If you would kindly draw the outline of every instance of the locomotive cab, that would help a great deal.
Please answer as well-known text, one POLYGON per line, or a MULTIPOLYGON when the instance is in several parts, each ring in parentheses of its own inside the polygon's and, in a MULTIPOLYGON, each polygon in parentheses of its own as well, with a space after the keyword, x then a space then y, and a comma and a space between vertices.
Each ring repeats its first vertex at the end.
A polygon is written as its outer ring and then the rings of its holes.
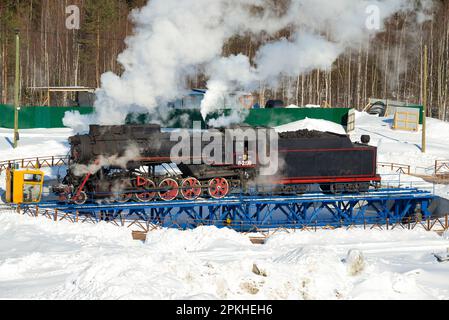
POLYGON ((16 204, 23 204, 38 203, 41 201, 44 179, 44 173, 39 170, 24 170, 8 169, 6 173, 6 202, 16 204))

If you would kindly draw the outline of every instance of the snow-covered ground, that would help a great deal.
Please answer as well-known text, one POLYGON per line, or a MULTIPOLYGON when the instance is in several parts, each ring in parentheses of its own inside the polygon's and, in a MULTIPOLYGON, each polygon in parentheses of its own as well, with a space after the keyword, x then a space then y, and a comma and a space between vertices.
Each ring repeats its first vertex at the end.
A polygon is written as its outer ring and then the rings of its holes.
POLYGON ((41 218, 36 219, 4 212, 0 216, 0 298, 63 299, 449 299, 449 265, 436 262, 432 252, 445 252, 449 245, 449 240, 436 234, 423 231, 372 231, 354 230, 321 231, 317 233, 276 234, 264 245, 252 245, 248 236, 226 229, 220 230, 213 227, 201 228, 191 231, 161 230, 150 233, 146 243, 133 241, 128 230, 105 224, 95 225, 72 224, 67 222, 54 222, 41 218), (259 270, 259 275, 253 272, 255 264, 259 270), (347 258, 350 249, 353 253, 347 258))
POLYGON ((13 140, 13 132, 12 130, 0 128, 0 161, 44 156, 61 155, 67 154, 69 146, 68 145, 67 138, 73 134, 72 129, 40 129, 20 130, 20 139, 18 143, 18 148, 14 149, 12 148, 13 140))
POLYGON ((449 129, 449 123, 430 118, 427 119, 427 149, 425 155, 421 151, 421 147, 422 131, 416 132, 408 132, 391 129, 393 118, 382 118, 364 113, 356 113, 356 130, 350 137, 355 141, 360 140, 361 135, 371 135, 371 145, 378 147, 379 162, 390 162, 409 165, 412 165, 412 172, 420 174, 426 173, 434 173, 426 170, 433 170, 435 164, 435 160, 449 160, 449 143, 448 139, 449 129))
MULTIPOLYGON (((432 175, 434 172, 435 160, 449 160, 449 141, 447 137, 449 130, 449 123, 430 118, 427 118, 427 148, 426 153, 422 153, 421 149, 422 131, 416 132, 408 132, 391 129, 393 118, 382 118, 364 113, 356 112, 356 130, 351 135, 352 141, 360 141, 362 135, 371 135, 371 140, 370 145, 378 147, 378 161, 381 162, 401 164, 411 166, 411 173, 421 175, 432 175)), ((401 185, 405 187, 418 187, 435 193, 437 195, 449 199, 449 185, 434 185, 414 176, 400 175, 393 173, 388 169, 380 169, 384 182, 388 184, 389 180, 393 186, 400 180, 401 185)))
MULTIPOLYGON (((55 223, 43 218, 31 218, 0 209, 0 298, 65 299, 341 299, 449 299, 449 264, 438 263, 432 253, 445 253, 449 245, 449 234, 441 236, 421 230, 409 231, 397 229, 392 231, 364 230, 279 233, 271 237, 265 245, 253 245, 247 236, 227 229, 221 230, 212 227, 200 228, 192 231, 160 230, 149 233, 146 243, 133 241, 129 230, 104 223, 96 225, 74 224, 64 221, 55 223), (260 272, 254 273, 254 264, 260 272)), ((351 135, 354 141, 359 140, 361 135, 368 134, 373 138, 371 144, 379 147, 379 161, 411 164, 414 170, 431 167, 436 159, 449 159, 449 142, 446 137, 449 124, 429 118, 428 151, 424 156, 419 149, 420 134, 395 131, 389 128, 391 120, 357 113, 357 130, 351 135)), ((12 130, 0 130, 0 160, 17 158, 65 154, 69 148, 65 139, 73 133, 67 129, 49 130, 21 130, 20 147, 13 151, 10 144, 12 130)), ((340 130, 332 124, 308 119, 303 122, 293 124, 291 129, 302 128, 326 130, 340 130)), ((447 186, 436 186, 438 194, 448 193, 447 186)), ((4 174, 0 178, 0 189, 4 189, 4 174)), ((419 179, 402 176, 402 181, 419 179)), ((48 176, 55 175, 50 169, 48 176)))

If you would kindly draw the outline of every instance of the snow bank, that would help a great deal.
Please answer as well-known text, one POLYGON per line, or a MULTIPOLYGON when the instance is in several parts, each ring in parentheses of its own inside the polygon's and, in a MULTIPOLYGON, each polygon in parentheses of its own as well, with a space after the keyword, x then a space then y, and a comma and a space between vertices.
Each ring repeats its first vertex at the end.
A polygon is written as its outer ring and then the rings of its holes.
POLYGON ((400 230, 391 232, 354 230, 323 231, 318 233, 300 232, 293 234, 279 233, 272 237, 265 246, 253 245, 247 236, 231 230, 212 227, 204 227, 188 231, 162 229, 149 233, 146 243, 132 241, 129 230, 106 224, 93 225, 73 224, 63 221, 55 223, 43 218, 33 218, 3 211, 0 215, 0 298, 65 299, 370 299, 449 298, 447 268, 432 260, 430 252, 443 250, 449 245, 449 241, 429 232, 400 230), (354 275, 348 262, 348 251, 357 252, 364 257, 364 266, 354 275), (426 282, 430 279, 438 282, 441 289, 429 288, 426 282), (254 269, 255 264, 261 272, 255 274, 254 269), (422 275, 412 271, 419 267, 422 275))
POLYGON ((326 132, 331 132, 339 134, 346 135, 345 129, 342 126, 332 122, 324 120, 306 118, 306 119, 295 122, 288 124, 276 127, 274 128, 278 132, 285 132, 303 130, 312 130, 326 132))
POLYGON ((304 108, 321 108, 321 106, 319 105, 308 104, 304 106, 306 107, 304 108))
POLYGON ((321 106, 320 105, 316 105, 308 104, 303 107, 302 107, 295 105, 292 104, 292 105, 287 106, 286 108, 294 109, 295 108, 321 108, 321 106))
POLYGON ((355 288, 352 293, 353 299, 360 300, 400 300, 404 299, 415 300, 432 300, 437 298, 433 296, 419 285, 417 283, 416 278, 410 275, 405 275, 388 272, 383 272, 379 274, 373 274, 371 277, 364 280, 355 288))
POLYGON ((303 107, 300 107, 296 105, 292 104, 286 107, 288 109, 292 109, 309 108, 315 108, 317 109, 322 107, 319 105, 312 104, 308 104, 303 107))
POLYGON ((170 229, 164 229, 155 231, 149 234, 146 242, 148 246, 155 250, 172 251, 184 251, 215 250, 239 248, 252 245, 248 237, 229 229, 221 229, 211 226, 213 227, 200 227, 193 230, 181 231, 170 229))
POLYGON ((43 156, 62 155, 67 154, 68 150, 68 145, 67 138, 74 132, 69 129, 40 129, 20 130, 20 139, 18 143, 18 148, 12 149, 13 130, 5 129, 0 129, 0 161, 5 160, 28 158, 43 156))
POLYGON ((447 138, 449 134, 449 123, 437 119, 429 118, 428 118, 426 123, 427 129, 427 133, 430 138, 439 139, 437 140, 443 139, 447 139, 447 138))

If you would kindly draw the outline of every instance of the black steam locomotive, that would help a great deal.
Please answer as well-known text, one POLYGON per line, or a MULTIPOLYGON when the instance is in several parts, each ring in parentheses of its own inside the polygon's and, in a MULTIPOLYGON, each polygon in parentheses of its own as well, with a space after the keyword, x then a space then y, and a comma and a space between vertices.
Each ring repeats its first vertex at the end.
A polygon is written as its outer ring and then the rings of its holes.
MULTIPOLYGON (((377 149, 367 145, 370 137, 364 136, 361 143, 352 143, 348 136, 335 134, 304 130, 294 132, 276 133, 277 169, 268 175, 261 174, 268 164, 260 162, 260 146, 253 148, 251 137, 235 139, 231 136, 232 152, 219 147, 226 144, 226 130, 214 131, 215 138, 205 142, 202 138, 195 140, 195 135, 189 137, 184 146, 189 151, 176 159, 172 155, 173 148, 179 145, 179 141, 173 141, 172 132, 163 132, 159 125, 136 125, 102 126, 92 125, 89 134, 70 137, 70 165, 66 176, 61 185, 54 187, 54 191, 60 196, 60 200, 81 204, 91 199, 106 199, 121 202, 134 201, 145 202, 155 200, 171 201, 176 199, 193 200, 202 197, 220 199, 237 192, 257 192, 263 194, 302 194, 318 187, 325 193, 347 193, 368 191, 372 185, 377 187, 381 178, 376 174, 377 149), (199 155, 197 150, 203 150, 207 146, 213 150, 210 155, 216 158, 218 152, 223 162, 215 162, 199 155), (200 147, 195 149, 195 143, 199 143, 200 147)), ((252 128, 258 133, 262 132, 269 142, 269 137, 274 131, 268 128, 252 128)), ((270 142, 264 148, 265 156, 272 152, 270 142)), ((242 131, 249 128, 239 127, 242 131)))

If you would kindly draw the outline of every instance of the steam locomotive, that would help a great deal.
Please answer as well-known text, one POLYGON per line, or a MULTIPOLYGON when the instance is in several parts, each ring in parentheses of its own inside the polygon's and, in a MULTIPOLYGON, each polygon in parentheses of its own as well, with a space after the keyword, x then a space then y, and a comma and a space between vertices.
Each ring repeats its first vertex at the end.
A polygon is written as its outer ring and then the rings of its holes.
MULTIPOLYGON (((88 134, 70 137, 70 164, 66 175, 61 184, 52 189, 58 194, 61 201, 83 204, 90 199, 106 199, 123 203, 130 201, 146 202, 154 200, 172 201, 176 199, 195 200, 201 197, 220 199, 237 192, 241 193, 256 192, 260 194, 302 194, 317 188, 326 193, 343 193, 366 192, 372 187, 378 187, 381 177, 376 173, 377 148, 368 145, 370 136, 364 136, 361 143, 354 143, 345 135, 304 130, 294 132, 276 133, 271 128, 249 128, 255 130, 258 140, 262 135, 268 141, 262 153, 259 144, 253 149, 254 136, 241 139, 231 137, 232 152, 219 147, 228 143, 226 130, 207 130, 201 133, 215 136, 213 141, 193 136, 189 136, 182 146, 186 153, 174 159, 173 150, 180 142, 173 138, 173 132, 167 132, 157 125, 134 125, 104 126, 92 125, 88 134), (267 163, 262 164, 261 154, 276 156, 277 169, 268 175, 262 172, 267 169, 267 163), (211 158, 222 158, 223 162, 213 161, 202 153, 208 145, 211 158), (276 143, 276 153, 269 148, 276 143), (277 140, 270 139, 275 133, 277 140)), ((238 126, 242 133, 250 127, 238 126)))

